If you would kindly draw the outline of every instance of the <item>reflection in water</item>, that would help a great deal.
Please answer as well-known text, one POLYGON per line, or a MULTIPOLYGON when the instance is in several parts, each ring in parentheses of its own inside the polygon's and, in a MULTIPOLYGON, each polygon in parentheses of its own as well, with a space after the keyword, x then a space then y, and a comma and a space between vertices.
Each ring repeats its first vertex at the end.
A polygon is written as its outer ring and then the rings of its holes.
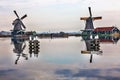
MULTIPOLYGON (((98 55, 102 55, 103 52, 100 48, 100 44, 103 43, 117 43, 119 39, 118 37, 106 36, 98 36, 96 37, 98 38, 89 36, 89 38, 85 36, 82 36, 82 37, 85 42, 86 46, 86 50, 82 50, 81 53, 82 54, 89 54, 90 56, 90 63, 92 63, 93 57, 94 54, 98 55)), ((32 58, 34 55, 34 57, 38 57, 38 55, 40 51, 39 52, 40 47, 39 42, 36 38, 32 37, 31 38, 29 41, 29 51, 28 53, 24 54, 24 52, 23 52, 26 46, 25 41, 27 40, 23 38, 17 38, 19 39, 13 38, 12 41, 14 44, 14 50, 13 48, 14 53, 17 53, 17 57, 18 56, 15 62, 15 64, 17 64, 20 58, 21 57, 22 57, 26 60, 28 60, 28 57, 32 58), (29 52, 29 56, 28 55, 29 52)))
MULTIPOLYGON (((83 55, 85 54, 80 55, 80 50, 85 50, 82 48, 86 47, 86 51, 90 50, 90 48, 86 46, 91 42, 93 41, 94 43, 94 39, 91 39, 85 40, 86 45, 84 47, 84 42, 80 42, 80 37, 70 37, 72 38, 64 39, 54 39, 51 41, 48 40, 50 39, 40 39, 41 43, 40 47, 42 51, 41 57, 34 61, 33 62, 34 52, 34 48, 33 50, 29 49, 30 47, 30 40, 21 39, 13 40, 14 45, 14 49, 18 49, 15 46, 15 42, 18 46, 20 44, 22 45, 21 49, 22 49, 20 58, 18 61, 18 65, 16 66, 12 66, 14 61, 10 62, 10 59, 13 59, 10 53, 14 54, 12 52, 2 51, 1 52, 0 65, 4 67, 4 69, 1 68, 0 73, 1 73, 0 77, 0 80, 15 80, 21 79, 21 75, 23 80, 35 80, 33 79, 40 80, 65 80, 63 79, 70 80, 114 80, 120 80, 120 70, 119 65, 120 67, 119 54, 120 50, 119 49, 120 42, 119 41, 117 45, 109 44, 103 44, 106 43, 112 43, 110 42, 115 40, 106 38, 101 38, 97 39, 100 41, 100 50, 103 50, 104 54, 100 57, 95 54, 93 54, 95 62, 92 64, 88 63, 89 55, 91 55, 92 54, 83 55), (22 55, 22 53, 28 54, 27 55, 28 59, 29 60, 25 62, 25 64, 20 65, 19 66, 22 55), (31 50, 32 51, 31 56, 32 57, 30 60, 30 55, 29 51, 31 50), (8 53, 7 55, 1 53, 8 53), (25 49, 24 46, 24 45, 26 45, 25 49), (10 79, 5 79, 5 78, 9 78, 10 79), (4 66, 6 66, 6 68, 5 68, 4 66), (2 79, 1 78, 5 77, 2 79), (108 47, 109 45, 109 49, 108 47)), ((7 45, 11 42, 9 41, 4 41, 6 40, 2 41, 1 40, 1 44, 10 49, 11 47, 9 46, 5 46, 7 45)), ((16 60, 18 56, 15 56, 16 60)), ((18 53, 15 54, 18 55, 18 53)))
MULTIPOLYGON (((16 55, 18 56, 16 60, 15 59, 15 64, 17 64, 20 58, 21 57, 22 57, 26 60, 28 60, 28 54, 26 54, 25 55, 24 50, 26 47, 25 39, 23 38, 18 38, 20 39, 13 38, 12 41, 14 45, 14 47, 13 52, 18 54, 16 55)), ((29 51, 30 57, 32 57, 32 53, 34 53, 34 56, 37 57, 38 57, 39 49, 39 41, 37 40, 30 40, 29 43, 29 51)))
POLYGON ((86 48, 86 50, 85 51, 81 51, 82 54, 90 54, 91 55, 90 58, 90 63, 92 63, 93 54, 101 55, 102 53, 102 51, 100 49, 100 40, 98 39, 88 39, 90 40, 85 40, 86 48))
POLYGON ((21 56, 25 58, 25 60, 28 60, 28 58, 27 54, 24 54, 23 52, 26 46, 25 41, 24 39, 17 39, 13 38, 12 41, 14 45, 14 47, 13 52, 18 54, 16 55, 18 56, 15 62, 15 64, 17 64, 19 59, 20 59, 21 56))
POLYGON ((100 36, 99 38, 101 43, 111 43, 116 44, 120 38, 118 37, 106 36, 100 36))
POLYGON ((40 47, 39 42, 38 40, 30 40, 29 43, 29 53, 31 58, 33 53, 34 55, 34 57, 38 57, 39 49, 39 45, 40 47))
POLYGON ((97 34, 97 38, 96 40, 96 36, 90 35, 92 36, 82 36, 83 40, 84 39, 86 46, 86 50, 85 51, 81 51, 82 54, 90 54, 91 55, 90 58, 90 63, 92 63, 93 54, 95 54, 100 55, 104 52, 100 50, 100 43, 117 43, 119 39, 119 37, 107 36, 98 36, 97 34))

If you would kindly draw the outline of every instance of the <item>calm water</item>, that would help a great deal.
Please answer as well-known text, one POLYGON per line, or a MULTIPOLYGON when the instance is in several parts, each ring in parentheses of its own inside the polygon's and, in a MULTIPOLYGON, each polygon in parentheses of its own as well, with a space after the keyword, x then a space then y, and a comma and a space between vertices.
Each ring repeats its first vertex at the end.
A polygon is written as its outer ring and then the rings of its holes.
POLYGON ((31 58, 29 52, 29 42, 27 41, 23 42, 25 43, 20 43, 25 45, 25 49, 21 52, 25 54, 24 55, 20 54, 20 57, 16 52, 15 54, 15 47, 14 43, 12 43, 10 38, 1 38, 0 41, 0 80, 120 80, 120 44, 119 40, 116 44, 110 43, 101 43, 100 46, 102 47, 100 47, 103 52, 103 54, 102 55, 98 55, 94 54, 93 57, 93 62, 89 64, 90 54, 81 54, 81 50, 86 50, 86 45, 84 41, 79 37, 71 37, 69 38, 65 38, 47 39, 38 39, 40 43, 40 49, 37 58, 33 53, 31 58), (23 56, 25 56, 29 59, 27 61, 23 56), (17 61, 17 64, 15 64, 15 63, 16 59, 17 61), (17 60, 18 57, 20 58, 17 60))

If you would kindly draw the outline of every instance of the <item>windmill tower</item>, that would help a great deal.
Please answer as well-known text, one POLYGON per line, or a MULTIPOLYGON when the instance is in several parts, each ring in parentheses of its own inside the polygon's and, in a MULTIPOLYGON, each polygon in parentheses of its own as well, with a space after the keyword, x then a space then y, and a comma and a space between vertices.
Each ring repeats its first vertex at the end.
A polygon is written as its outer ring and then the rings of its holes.
POLYGON ((13 11, 17 17, 13 22, 12 24, 14 27, 12 31, 12 36, 20 34, 23 34, 25 29, 26 29, 25 25, 23 24, 22 20, 28 16, 26 14, 20 18, 15 10, 13 11))

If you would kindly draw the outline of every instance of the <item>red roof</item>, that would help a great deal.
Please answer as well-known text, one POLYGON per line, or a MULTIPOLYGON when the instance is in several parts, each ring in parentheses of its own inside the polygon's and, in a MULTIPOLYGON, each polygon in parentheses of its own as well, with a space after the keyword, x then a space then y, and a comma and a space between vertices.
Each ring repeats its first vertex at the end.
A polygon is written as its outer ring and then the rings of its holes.
POLYGON ((112 40, 100 39, 100 42, 113 42, 111 43, 115 42, 112 40))
POLYGON ((110 31, 114 28, 116 27, 99 27, 93 30, 96 31, 110 31))

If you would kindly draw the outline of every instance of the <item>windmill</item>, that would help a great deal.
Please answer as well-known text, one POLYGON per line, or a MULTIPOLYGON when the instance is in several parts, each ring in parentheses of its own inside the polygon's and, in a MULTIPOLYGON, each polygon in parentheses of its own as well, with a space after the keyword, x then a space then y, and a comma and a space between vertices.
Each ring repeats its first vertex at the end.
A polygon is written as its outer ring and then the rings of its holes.
POLYGON ((23 22, 22 21, 23 19, 27 17, 27 15, 26 14, 20 18, 15 10, 13 11, 17 17, 13 22, 14 23, 12 23, 14 27, 12 32, 12 36, 13 35, 23 34, 25 29, 26 29, 26 28, 23 22))
POLYGON ((90 29, 94 29, 93 22, 94 20, 98 20, 102 19, 101 15, 100 17, 92 17, 91 7, 88 7, 90 16, 88 17, 81 17, 80 20, 85 20, 86 22, 85 30, 90 29))

